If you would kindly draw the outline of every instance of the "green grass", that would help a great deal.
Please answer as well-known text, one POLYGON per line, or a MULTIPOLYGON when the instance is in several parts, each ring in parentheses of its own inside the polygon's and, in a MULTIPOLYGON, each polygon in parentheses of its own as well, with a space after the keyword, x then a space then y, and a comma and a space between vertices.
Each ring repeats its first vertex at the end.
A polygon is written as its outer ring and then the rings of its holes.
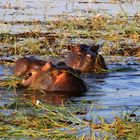
MULTIPOLYGON (((46 26, 49 26, 49 32, 47 33, 41 33, 40 29, 36 32, 32 31, 33 32, 21 33, 16 35, 8 33, 4 34, 1 34, 0 38, 2 43, 5 45, 10 43, 13 46, 9 47, 9 46, 4 49, 1 50, 4 52, 8 52, 10 56, 11 55, 32 55, 30 54, 39 55, 43 55, 48 54, 55 55, 62 54, 66 44, 69 44, 69 41, 75 39, 75 43, 85 43, 87 44, 100 41, 101 40, 103 40, 103 46, 101 49, 104 54, 107 55, 112 53, 120 55, 119 50, 123 50, 124 46, 121 44, 125 44, 125 47, 139 47, 139 35, 140 31, 139 26, 139 22, 137 17, 133 17, 123 16, 117 15, 116 17, 106 16, 98 16, 92 15, 94 16, 89 19, 87 19, 73 18, 65 20, 48 22, 49 23, 42 23, 42 25, 46 24, 46 26), (90 41, 88 40, 91 39, 90 41)), ((126 52, 126 55, 131 55, 126 52)), ((135 51, 134 55, 137 53, 135 51)), ((41 23, 38 24, 41 26, 41 23)))
POLYGON ((109 124, 101 117, 100 118, 101 123, 100 124, 96 124, 95 125, 94 120, 86 120, 83 114, 87 114, 90 110, 85 111, 85 109, 76 105, 72 103, 70 103, 64 106, 64 105, 57 106, 40 103, 35 105, 30 102, 24 101, 24 102, 20 100, 16 99, 11 104, 7 106, 7 109, 11 109, 15 110, 12 113, 8 114, 0 113, 0 137, 3 138, 9 138, 13 137, 20 138, 29 138, 27 137, 34 138, 40 138, 63 139, 86 139, 87 137, 94 140, 95 136, 95 133, 99 132, 100 134, 99 139, 100 137, 100 139, 104 137, 104 139, 115 138, 126 137, 129 139, 139 139, 140 125, 140 123, 133 122, 117 117, 116 118, 113 123, 109 124), (86 132, 89 128, 90 132, 86 132))

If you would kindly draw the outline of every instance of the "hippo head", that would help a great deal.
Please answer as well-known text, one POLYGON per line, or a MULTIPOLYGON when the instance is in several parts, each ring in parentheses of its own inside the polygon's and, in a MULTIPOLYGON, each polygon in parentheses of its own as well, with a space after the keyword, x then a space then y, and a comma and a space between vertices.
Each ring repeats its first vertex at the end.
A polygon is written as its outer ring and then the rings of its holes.
POLYGON ((33 71, 31 70, 40 70, 42 66, 46 63, 45 61, 36 59, 33 57, 25 57, 21 58, 17 60, 15 65, 14 74, 17 76, 25 75, 31 72, 33 71))
POLYGON ((65 60, 65 63, 69 66, 73 68, 81 71, 82 72, 86 72, 95 71, 95 72, 100 70, 104 70, 107 69, 104 59, 99 53, 98 55, 98 50, 100 46, 98 45, 89 46, 84 44, 78 44, 75 46, 70 46, 66 47, 72 52, 70 52, 65 60))
POLYGON ((50 62, 47 62, 41 69, 40 71, 32 71, 32 75, 28 78, 22 81, 24 86, 29 86, 33 88, 33 89, 49 91, 53 91, 70 92, 81 92, 81 93, 86 91, 87 89, 87 87, 85 83, 84 82, 75 71, 71 68, 65 65, 64 63, 54 64, 50 62))

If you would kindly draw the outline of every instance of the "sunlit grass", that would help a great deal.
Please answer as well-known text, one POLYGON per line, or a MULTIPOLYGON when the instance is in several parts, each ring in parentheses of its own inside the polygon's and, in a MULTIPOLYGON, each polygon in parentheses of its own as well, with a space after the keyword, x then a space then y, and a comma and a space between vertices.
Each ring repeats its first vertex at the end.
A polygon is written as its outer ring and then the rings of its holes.
POLYGON ((13 47, 14 48, 13 51, 15 52, 13 52, 16 56, 16 54, 20 54, 22 55, 25 54, 23 55, 28 54, 42 54, 41 50, 42 52, 43 50, 41 48, 42 45, 39 41, 39 40, 31 38, 27 38, 29 39, 26 39, 22 41, 15 43, 13 47))
MULTIPOLYGON (((121 16, 119 15, 115 17, 99 15, 95 15, 89 19, 81 19, 76 17, 69 18, 66 20, 54 21, 46 23, 46 27, 48 25, 50 29, 48 33, 41 33, 41 31, 35 32, 27 33, 28 38, 24 39, 22 39, 26 36, 26 32, 25 34, 19 34, 19 36, 10 34, 1 34, 1 39, 2 43, 6 44, 7 43, 12 43, 13 47, 6 49, 2 51, 6 51, 11 55, 32 55, 30 54, 38 55, 53 54, 51 55, 59 54, 63 53, 64 46, 74 40, 74 43, 85 43, 89 44, 90 43, 97 42, 100 40, 104 40, 104 42, 103 47, 99 50, 102 50, 103 53, 107 55, 111 53, 114 53, 120 55, 119 50, 123 50, 124 46, 121 44, 126 44, 125 47, 130 47, 139 46, 139 31, 140 33, 137 17, 133 17, 121 16), (80 42, 79 39, 84 39, 80 42), (56 35, 52 36, 52 33, 56 35), (91 39, 90 41, 88 40, 91 39)), ((131 55, 129 54, 126 53, 127 55, 131 55)))
MULTIPOLYGON (((100 139, 104 137, 105 138, 109 138, 110 136, 116 138, 122 137, 135 138, 139 138, 140 127, 140 123, 132 122, 127 121, 129 120, 124 120, 117 116, 113 123, 108 123, 101 117, 99 118, 101 122, 100 124, 96 124, 95 125, 94 120, 89 120, 87 121, 84 116, 79 114, 86 111, 85 110, 84 108, 77 106, 79 105, 74 105, 71 103, 68 104, 68 106, 61 105, 59 106, 49 105, 41 103, 34 105, 32 103, 28 102, 24 102, 19 100, 15 100, 14 102, 7 106, 7 109, 11 109, 11 108, 15 110, 14 112, 8 115, 1 113, 0 116, 0 137, 3 138, 9 138, 14 136, 18 138, 19 137, 24 137, 41 138, 45 137, 46 138, 54 138, 58 139, 63 138, 78 139, 87 138, 94 139, 96 132, 101 133, 99 137, 100 139), (90 128, 90 134, 86 131, 90 128), (82 133, 82 135, 78 134, 82 133)), ((88 113, 87 109, 86 113, 88 113)))
POLYGON ((20 86, 18 85, 21 85, 21 79, 14 76, 8 76, 10 77, 4 80, 1 80, 0 83, 0 87, 6 87, 10 89, 13 88, 15 89, 20 86))

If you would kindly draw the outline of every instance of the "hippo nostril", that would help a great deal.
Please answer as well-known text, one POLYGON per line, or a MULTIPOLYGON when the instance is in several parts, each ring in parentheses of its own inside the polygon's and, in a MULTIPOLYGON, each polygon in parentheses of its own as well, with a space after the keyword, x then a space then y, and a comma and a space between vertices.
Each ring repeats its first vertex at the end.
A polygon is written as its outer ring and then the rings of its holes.
POLYGON ((91 58, 91 55, 89 54, 85 55, 90 58, 91 58))
POLYGON ((25 80, 32 76, 32 73, 29 73, 24 76, 25 80))

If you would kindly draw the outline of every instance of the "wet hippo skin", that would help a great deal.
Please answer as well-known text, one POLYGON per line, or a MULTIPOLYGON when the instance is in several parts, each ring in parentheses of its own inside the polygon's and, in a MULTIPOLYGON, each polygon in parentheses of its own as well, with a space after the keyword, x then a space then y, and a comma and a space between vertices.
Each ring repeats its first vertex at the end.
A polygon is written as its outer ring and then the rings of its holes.
POLYGON ((15 64, 14 74, 17 76, 19 76, 31 73, 33 70, 40 70, 42 66, 44 66, 46 62, 46 61, 36 59, 33 57, 24 57, 19 59, 18 59, 15 64))
POLYGON ((74 70, 66 65, 64 64, 66 63, 61 62, 57 64, 54 64, 50 62, 47 62, 41 69, 40 71, 35 71, 35 70, 31 73, 32 75, 23 81, 23 86, 29 86, 33 88, 34 89, 38 90, 53 91, 70 92, 79 92, 83 93, 83 92, 87 91, 87 87, 85 83, 84 82, 74 70))
POLYGON ((82 44, 78 44, 75 46, 70 46, 66 47, 71 51, 68 55, 65 60, 65 63, 69 66, 77 70, 80 70, 82 72, 91 72, 89 71, 97 72, 102 70, 106 70, 107 68, 107 67, 105 63, 104 58, 99 54, 98 53, 99 45, 87 46, 89 45, 82 44))

